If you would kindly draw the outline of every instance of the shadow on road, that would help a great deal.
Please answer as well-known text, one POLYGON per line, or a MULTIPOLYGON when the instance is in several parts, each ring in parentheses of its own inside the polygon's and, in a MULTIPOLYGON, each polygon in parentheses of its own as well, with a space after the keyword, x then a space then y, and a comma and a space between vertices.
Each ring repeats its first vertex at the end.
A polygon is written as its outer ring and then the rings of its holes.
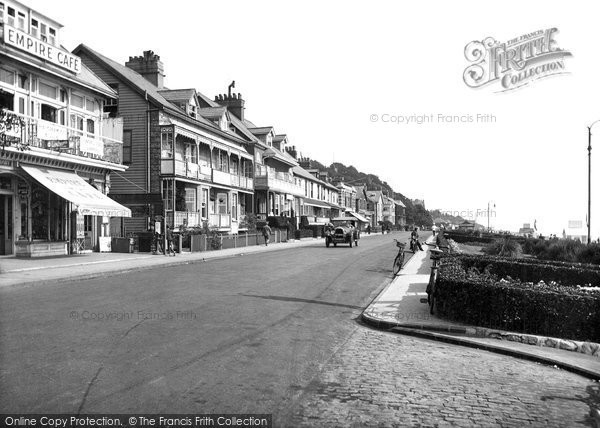
POLYGON ((362 307, 354 305, 344 304, 331 302, 327 302, 309 299, 281 296, 268 296, 245 294, 240 294, 241 296, 272 300, 295 302, 307 303, 324 305, 331 306, 343 307, 353 309, 363 309, 362 307))

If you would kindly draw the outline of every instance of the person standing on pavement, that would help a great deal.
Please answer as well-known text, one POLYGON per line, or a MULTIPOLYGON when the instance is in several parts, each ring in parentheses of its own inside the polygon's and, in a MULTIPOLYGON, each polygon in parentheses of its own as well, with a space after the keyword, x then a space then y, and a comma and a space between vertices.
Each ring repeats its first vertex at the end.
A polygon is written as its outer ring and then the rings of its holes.
POLYGON ((271 229, 269 225, 267 223, 263 228, 262 232, 265 240, 265 246, 269 246, 268 245, 270 241, 271 229))

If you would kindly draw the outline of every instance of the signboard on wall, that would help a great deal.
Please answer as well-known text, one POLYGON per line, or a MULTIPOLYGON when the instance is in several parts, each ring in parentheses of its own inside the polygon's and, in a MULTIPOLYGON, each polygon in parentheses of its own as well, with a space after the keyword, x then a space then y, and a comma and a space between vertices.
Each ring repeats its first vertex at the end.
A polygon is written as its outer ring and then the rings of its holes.
POLYGON ((81 72, 81 59, 59 47, 54 46, 6 24, 4 22, 4 41, 5 43, 39 58, 45 60, 70 71, 77 74, 81 72))

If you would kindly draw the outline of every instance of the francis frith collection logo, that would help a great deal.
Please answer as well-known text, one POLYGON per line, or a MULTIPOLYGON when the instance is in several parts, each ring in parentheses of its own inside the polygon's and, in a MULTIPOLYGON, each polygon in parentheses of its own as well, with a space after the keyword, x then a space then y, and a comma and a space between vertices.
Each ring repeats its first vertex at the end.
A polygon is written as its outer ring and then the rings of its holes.
POLYGON ((516 89, 542 78, 566 73, 565 68, 565 58, 571 56, 571 53, 558 47, 555 38, 558 31, 555 27, 522 35, 506 42, 500 42, 491 37, 487 37, 481 41, 472 41, 465 46, 465 56, 470 65, 464 70, 463 77, 465 84, 472 88, 477 88, 498 83, 500 92, 516 89))

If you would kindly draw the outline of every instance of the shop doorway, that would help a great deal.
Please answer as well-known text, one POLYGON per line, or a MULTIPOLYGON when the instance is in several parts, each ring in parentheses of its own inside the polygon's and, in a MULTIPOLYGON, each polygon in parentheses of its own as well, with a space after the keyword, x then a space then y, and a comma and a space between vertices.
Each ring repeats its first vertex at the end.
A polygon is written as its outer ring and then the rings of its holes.
POLYGON ((13 196, 0 194, 0 255, 9 255, 13 254, 13 225, 12 221, 13 215, 13 196))

